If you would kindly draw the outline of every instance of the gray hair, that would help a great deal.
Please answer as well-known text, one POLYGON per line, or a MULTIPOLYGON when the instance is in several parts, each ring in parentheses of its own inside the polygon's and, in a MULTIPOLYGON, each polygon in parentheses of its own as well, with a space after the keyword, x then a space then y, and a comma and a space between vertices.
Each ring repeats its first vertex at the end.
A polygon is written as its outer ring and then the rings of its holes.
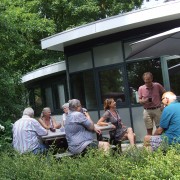
POLYGON ((81 104, 79 100, 77 99, 71 99, 73 100, 69 100, 69 110, 72 111, 76 111, 77 107, 80 106, 81 106, 81 104))
POLYGON ((176 100, 177 98, 177 97, 173 92, 169 91, 167 93, 166 91, 163 95, 163 97, 164 97, 168 98, 172 100, 176 100))
POLYGON ((51 111, 50 107, 47 107, 43 108, 43 109, 41 113, 41 119, 44 115, 44 112, 49 111, 51 111))
POLYGON ((34 110, 30 107, 26 108, 25 108, 23 112, 23 115, 28 115, 26 116, 33 117, 34 115, 34 110))
POLYGON ((64 103, 66 104, 62 105, 62 109, 67 108, 69 108, 69 103, 64 103))

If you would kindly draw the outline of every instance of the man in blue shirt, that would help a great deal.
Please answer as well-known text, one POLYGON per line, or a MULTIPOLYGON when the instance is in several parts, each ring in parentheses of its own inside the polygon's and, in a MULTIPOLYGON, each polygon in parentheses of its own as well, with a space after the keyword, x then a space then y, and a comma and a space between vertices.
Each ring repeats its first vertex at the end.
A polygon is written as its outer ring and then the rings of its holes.
POLYGON ((66 119, 65 127, 66 137, 68 144, 68 148, 71 153, 75 154, 79 154, 85 152, 88 147, 95 148, 103 149, 104 151, 108 152, 109 148, 109 144, 108 142, 98 141, 93 141, 93 132, 100 133, 100 131, 95 128, 94 124, 86 110, 83 115, 82 111, 82 109, 80 101, 77 99, 71 99, 73 100, 69 100, 69 111, 67 116, 66 119))
POLYGON ((165 107, 162 113, 162 115, 160 121, 160 125, 158 129, 157 128, 153 136, 147 135, 145 136, 144 141, 144 145, 147 146, 151 146, 152 150, 155 150, 161 145, 162 141, 168 140, 167 141, 167 143, 170 145, 176 143, 180 143, 180 103, 176 100, 176 96, 174 93, 170 92, 165 92, 162 97, 162 103, 163 103, 165 107))

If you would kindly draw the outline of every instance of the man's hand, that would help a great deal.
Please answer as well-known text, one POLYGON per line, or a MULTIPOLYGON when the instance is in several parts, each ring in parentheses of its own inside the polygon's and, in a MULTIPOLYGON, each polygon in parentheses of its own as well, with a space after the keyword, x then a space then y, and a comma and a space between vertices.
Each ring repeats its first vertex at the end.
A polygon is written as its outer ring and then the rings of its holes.
POLYGON ((143 99, 139 99, 139 103, 142 104, 150 103, 148 99, 149 98, 141 98, 143 99))
POLYGON ((116 126, 112 124, 111 125, 113 129, 116 129, 116 126))
POLYGON ((101 134, 101 130, 94 127, 94 131, 98 134, 100 135, 101 134))
POLYGON ((161 135, 164 131, 164 129, 160 127, 158 128, 157 128, 154 134, 155 135, 161 135))

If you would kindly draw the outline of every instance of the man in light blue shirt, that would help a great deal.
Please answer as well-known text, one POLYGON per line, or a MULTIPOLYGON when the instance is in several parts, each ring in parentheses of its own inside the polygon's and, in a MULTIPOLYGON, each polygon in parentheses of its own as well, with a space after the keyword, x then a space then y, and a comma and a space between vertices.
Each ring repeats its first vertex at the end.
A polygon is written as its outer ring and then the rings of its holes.
POLYGON ((40 141, 40 137, 39 136, 47 135, 47 130, 41 126, 39 122, 33 118, 34 114, 34 110, 32 108, 28 107, 23 111, 23 115, 22 118, 16 121, 13 126, 13 145, 14 149, 18 151, 20 153, 32 152, 35 154, 44 152, 46 148, 40 141))
POLYGON ((170 145, 176 143, 180 143, 180 103, 176 100, 176 96, 174 93, 170 92, 167 92, 163 94, 162 99, 162 103, 163 103, 165 107, 162 113, 161 119, 160 120, 160 124, 159 128, 155 131, 154 136, 148 136, 150 135, 145 136, 144 140, 145 146, 151 145, 152 150, 156 150, 161 144, 163 140, 168 141, 166 142, 170 145))
POLYGON ((85 152, 88 147, 99 148, 103 149, 104 151, 108 151, 109 149, 109 143, 107 142, 99 141, 94 141, 93 138, 93 134, 94 132, 99 133, 101 132, 95 128, 94 124, 86 110, 83 115, 82 110, 81 104, 79 100, 75 99, 71 99, 73 100, 69 100, 69 111, 67 116, 66 119, 65 127, 66 137, 68 144, 69 151, 74 154, 79 154, 83 152, 85 152))

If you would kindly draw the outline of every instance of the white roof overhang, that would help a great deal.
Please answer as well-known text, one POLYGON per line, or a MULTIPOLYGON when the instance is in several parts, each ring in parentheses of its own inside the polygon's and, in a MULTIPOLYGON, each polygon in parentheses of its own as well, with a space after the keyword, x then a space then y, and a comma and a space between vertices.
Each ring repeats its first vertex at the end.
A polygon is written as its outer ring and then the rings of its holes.
POLYGON ((27 74, 22 77, 22 83, 25 83, 30 81, 33 80, 33 81, 43 77, 45 77, 49 75, 51 75, 65 71, 66 71, 66 68, 65 61, 61 61, 61 62, 56 63, 40 68, 31 72, 27 74))
POLYGON ((129 13, 122 14, 101 20, 71 29, 54 35, 41 40, 41 43, 42 49, 46 49, 58 51, 64 51, 64 47, 85 41, 103 36, 132 29, 140 27, 149 25, 163 22, 178 19, 180 19, 180 1, 172 1, 174 2, 165 3, 158 6, 153 7, 129 12, 129 13))

